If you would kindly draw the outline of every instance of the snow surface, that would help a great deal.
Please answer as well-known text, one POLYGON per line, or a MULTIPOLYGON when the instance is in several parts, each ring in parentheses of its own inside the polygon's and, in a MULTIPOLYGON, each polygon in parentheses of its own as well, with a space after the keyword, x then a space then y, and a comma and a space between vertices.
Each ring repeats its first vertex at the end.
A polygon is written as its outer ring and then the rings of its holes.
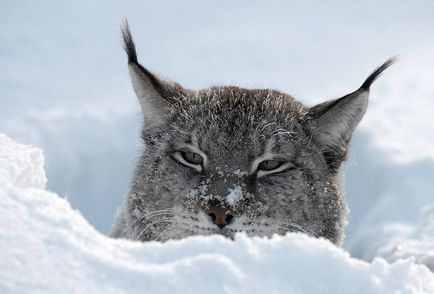
POLYGON ((4 135, 0 135, 0 173, 1 177, 0 194, 0 293, 173 293, 177 292, 188 293, 407 293, 434 293, 434 273, 424 266, 415 264, 413 259, 400 260, 391 264, 380 258, 369 263, 350 257, 348 253, 325 240, 315 239, 302 234, 289 233, 286 237, 275 236, 271 239, 249 238, 242 234, 233 241, 219 236, 205 237, 193 237, 178 241, 170 241, 164 244, 156 242, 143 243, 124 240, 111 239, 97 232, 82 216, 78 211, 72 209, 68 201, 44 189, 44 174, 41 150, 34 147, 17 144, 4 135), (18 169, 22 165, 27 169, 18 169))

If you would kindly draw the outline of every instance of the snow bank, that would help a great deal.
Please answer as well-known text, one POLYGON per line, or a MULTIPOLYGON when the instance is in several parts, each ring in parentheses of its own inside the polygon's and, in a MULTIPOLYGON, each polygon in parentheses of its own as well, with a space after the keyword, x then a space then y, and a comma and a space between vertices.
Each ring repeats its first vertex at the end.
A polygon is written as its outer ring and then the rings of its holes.
POLYGON ((14 143, 12 140, 5 135, 0 133, 0 184, 4 185, 7 181, 18 187, 27 188, 45 188, 46 182, 45 172, 43 166, 43 158, 42 151, 36 148, 14 143))
POLYGON ((359 133, 354 139, 351 159, 346 164, 346 176, 343 180, 351 212, 349 216, 347 230, 351 235, 345 239, 344 247, 354 256, 369 261, 379 255, 390 261, 409 256, 414 256, 416 262, 425 264, 433 270, 434 244, 433 234, 434 230, 434 180, 434 160, 430 158, 408 161, 396 161, 389 151, 376 147, 371 137, 365 133, 359 133), (352 165, 349 173, 348 165, 352 165))
POLYGON ((393 261, 401 258, 414 257, 415 261, 427 265, 434 273, 434 207, 427 207, 429 206, 423 208, 421 221, 415 226, 393 225, 386 226, 386 232, 390 237, 391 240, 385 244, 381 244, 375 251, 374 255, 379 255, 384 257, 388 260, 393 261))
POLYGON ((164 244, 153 242, 145 244, 131 241, 111 239, 97 232, 79 213, 71 208, 68 201, 44 189, 45 178, 41 151, 33 147, 16 144, 6 136, 0 135, 0 224, 0 293, 49 292, 54 293, 172 293, 179 290, 185 293, 258 293, 270 292, 277 293, 432 293, 434 289, 434 275, 424 266, 415 264, 413 259, 399 260, 391 264, 379 258, 370 263, 351 258, 348 253, 324 240, 315 239, 299 234, 290 234, 284 237, 276 236, 272 239, 250 238, 239 234, 234 242, 218 236, 189 238, 181 241, 171 241, 164 244))

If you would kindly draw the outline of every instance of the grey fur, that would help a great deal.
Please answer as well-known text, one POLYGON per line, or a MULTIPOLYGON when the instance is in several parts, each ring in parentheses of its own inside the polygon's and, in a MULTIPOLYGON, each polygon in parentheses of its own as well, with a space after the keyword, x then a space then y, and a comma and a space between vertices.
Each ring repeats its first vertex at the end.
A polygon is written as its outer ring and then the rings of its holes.
POLYGON ((193 235, 220 234, 231 237, 237 232, 243 231, 249 235, 270 236, 274 234, 284 234, 289 231, 300 231, 316 237, 323 237, 339 245, 343 237, 347 207, 343 197, 339 192, 337 179, 340 164, 345 158, 352 133, 366 110, 369 85, 392 61, 386 63, 370 76, 360 89, 342 98, 309 108, 294 100, 291 96, 275 90, 263 89, 252 90, 235 87, 214 87, 197 91, 188 90, 175 83, 160 79, 139 64, 129 29, 127 25, 123 28, 125 45, 129 58, 129 67, 135 90, 141 104, 144 117, 142 136, 145 148, 138 162, 127 199, 119 210, 112 233, 113 237, 145 241, 177 239, 193 235), (275 158, 292 164, 289 169, 259 177, 253 165, 259 158, 275 158), (204 163, 200 171, 182 164, 172 156, 176 151, 192 151, 203 155, 204 163), (213 205, 224 206, 234 219, 222 228, 214 223, 206 212, 213 205))

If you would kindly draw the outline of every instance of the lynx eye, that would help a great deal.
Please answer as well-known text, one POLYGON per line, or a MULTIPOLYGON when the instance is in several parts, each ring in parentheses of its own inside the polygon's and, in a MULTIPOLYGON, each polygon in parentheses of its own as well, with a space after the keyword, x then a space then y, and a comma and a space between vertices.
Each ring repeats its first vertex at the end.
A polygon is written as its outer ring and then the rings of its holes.
POLYGON ((184 151, 177 151, 172 154, 173 158, 177 161, 185 166, 192 168, 198 171, 199 172, 201 172, 203 168, 204 158, 199 154, 194 152, 184 151))
POLYGON ((256 169, 258 178, 266 175, 273 174, 281 172, 295 168, 295 164, 293 162, 289 161, 281 160, 272 159, 268 160, 264 160, 258 164, 256 169))
POLYGON ((276 160, 264 160, 266 161, 262 161, 258 166, 258 170, 269 171, 273 170, 277 168, 283 164, 284 162, 276 160))
POLYGON ((188 162, 192 164, 201 164, 203 163, 203 159, 202 156, 197 153, 191 152, 180 152, 183 158, 188 162))

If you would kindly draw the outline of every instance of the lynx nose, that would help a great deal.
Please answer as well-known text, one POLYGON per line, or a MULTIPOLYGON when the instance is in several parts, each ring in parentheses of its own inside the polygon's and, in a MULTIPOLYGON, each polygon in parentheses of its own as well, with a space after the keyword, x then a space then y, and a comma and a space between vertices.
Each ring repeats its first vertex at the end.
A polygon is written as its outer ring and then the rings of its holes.
POLYGON ((206 213, 211 217, 212 222, 221 228, 221 229, 227 225, 233 220, 233 216, 228 209, 223 208, 218 206, 211 206, 207 209, 206 213))

